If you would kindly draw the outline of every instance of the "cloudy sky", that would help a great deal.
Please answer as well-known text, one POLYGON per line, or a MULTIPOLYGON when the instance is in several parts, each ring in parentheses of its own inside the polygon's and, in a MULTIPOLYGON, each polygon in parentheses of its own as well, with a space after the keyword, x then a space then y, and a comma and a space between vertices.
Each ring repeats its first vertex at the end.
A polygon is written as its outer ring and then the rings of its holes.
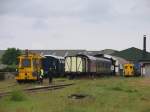
POLYGON ((133 46, 142 49, 143 45, 143 35, 146 34, 147 36, 147 50, 150 51, 150 38, 150 0, 0 0, 0 49, 5 49, 9 47, 14 47, 22 49, 77 49, 97 50, 108 49, 115 49, 120 50, 128 48, 133 46))

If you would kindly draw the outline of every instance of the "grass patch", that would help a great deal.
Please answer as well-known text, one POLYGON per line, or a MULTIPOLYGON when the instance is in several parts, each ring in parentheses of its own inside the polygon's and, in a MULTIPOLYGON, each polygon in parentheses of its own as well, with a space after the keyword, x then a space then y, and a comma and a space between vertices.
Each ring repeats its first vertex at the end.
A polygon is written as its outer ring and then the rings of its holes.
POLYGON ((143 112, 150 112, 150 108, 143 110, 143 112))
POLYGON ((114 87, 113 87, 110 89, 117 91, 124 91, 123 88, 122 88, 118 86, 114 87))
MULTIPOLYGON (((48 91, 25 95, 25 97, 21 95, 20 91, 14 92, 14 94, 9 97, 9 100, 4 98, 0 100, 0 112, 149 112, 150 110, 150 102, 149 104, 150 98, 150 88, 149 84, 144 83, 144 87, 142 82, 148 81, 146 82, 150 81, 150 79, 138 78, 115 78, 111 77, 113 78, 101 78, 93 80, 89 79, 73 80, 68 80, 62 81, 67 83, 71 82, 75 82, 75 85, 64 88, 64 89, 48 91), (90 95, 86 97, 81 99, 67 98, 71 95, 77 93, 75 94, 79 94, 90 95), (18 100, 17 96, 18 97, 20 94, 22 98, 18 100), (13 99, 14 100, 10 99, 13 95, 13 99), (27 101, 26 99, 27 96, 27 101)), ((61 82, 57 80, 63 80, 61 79, 54 79, 55 83, 59 83, 61 82)), ((23 85, 18 86, 22 88, 23 85)), ((28 85, 26 86, 30 86, 32 85, 28 85)), ((25 94, 27 93, 22 93, 25 94)))
POLYGON ((12 91, 10 96, 10 100, 13 101, 22 101, 26 100, 26 96, 24 92, 23 91, 19 89, 16 89, 12 91))
POLYGON ((117 87, 112 87, 111 90, 118 91, 120 91, 130 93, 138 92, 138 90, 133 88, 127 87, 129 88, 125 88, 120 86, 115 86, 117 87))
POLYGON ((65 112, 86 112, 88 111, 84 108, 80 108, 80 109, 76 107, 67 107, 65 110, 65 112))

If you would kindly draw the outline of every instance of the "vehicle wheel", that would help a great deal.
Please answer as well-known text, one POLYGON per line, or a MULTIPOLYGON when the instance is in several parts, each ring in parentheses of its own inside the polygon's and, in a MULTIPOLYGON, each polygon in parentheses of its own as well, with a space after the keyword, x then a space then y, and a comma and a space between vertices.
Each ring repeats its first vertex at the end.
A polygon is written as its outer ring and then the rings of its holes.
POLYGON ((16 81, 20 84, 24 82, 22 80, 18 80, 16 81))
POLYGON ((67 75, 67 77, 69 80, 73 80, 74 79, 73 75, 69 74, 71 75, 67 75))

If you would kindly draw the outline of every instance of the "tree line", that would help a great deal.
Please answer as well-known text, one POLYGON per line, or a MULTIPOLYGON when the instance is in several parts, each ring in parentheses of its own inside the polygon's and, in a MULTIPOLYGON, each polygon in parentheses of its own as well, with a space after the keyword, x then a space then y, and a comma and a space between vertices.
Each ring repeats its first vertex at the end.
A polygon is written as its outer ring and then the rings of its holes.
POLYGON ((23 52, 19 49, 17 48, 8 48, 4 53, 1 58, 1 60, 2 64, 9 65, 17 65, 18 61, 17 62, 17 57, 21 55, 22 53, 23 52))

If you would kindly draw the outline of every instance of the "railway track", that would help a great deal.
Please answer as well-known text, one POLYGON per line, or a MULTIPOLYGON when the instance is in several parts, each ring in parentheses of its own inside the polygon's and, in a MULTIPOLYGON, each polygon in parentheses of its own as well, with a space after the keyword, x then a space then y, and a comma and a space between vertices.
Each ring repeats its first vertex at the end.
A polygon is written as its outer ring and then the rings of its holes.
MULTIPOLYGON (((66 84, 54 85, 44 86, 40 86, 32 88, 27 88, 21 90, 28 93, 30 93, 39 92, 51 90, 61 89, 66 87, 69 86, 74 85, 74 83, 69 83, 71 84, 66 84)), ((7 96, 11 95, 12 91, 7 91, 9 92, 2 92, 0 93, 0 97, 7 96)))

